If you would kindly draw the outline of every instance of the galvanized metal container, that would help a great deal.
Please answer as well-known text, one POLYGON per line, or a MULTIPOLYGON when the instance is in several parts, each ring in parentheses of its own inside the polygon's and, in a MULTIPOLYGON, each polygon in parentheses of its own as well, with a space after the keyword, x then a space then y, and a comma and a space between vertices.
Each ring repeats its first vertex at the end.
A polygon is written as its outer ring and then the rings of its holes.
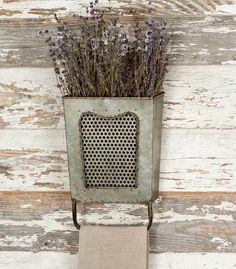
POLYGON ((77 98, 64 97, 64 104, 67 144, 71 190, 71 195, 73 200, 85 202, 90 202, 147 203, 156 199, 158 195, 161 138, 163 99, 163 92, 154 98, 77 98))

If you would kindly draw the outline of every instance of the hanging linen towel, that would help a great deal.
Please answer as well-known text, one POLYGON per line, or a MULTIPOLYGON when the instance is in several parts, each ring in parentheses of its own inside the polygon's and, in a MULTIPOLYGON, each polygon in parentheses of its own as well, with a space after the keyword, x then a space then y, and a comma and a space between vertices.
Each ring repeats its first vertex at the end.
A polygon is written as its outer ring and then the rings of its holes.
POLYGON ((146 226, 81 226, 79 242, 79 265, 78 269, 148 269, 148 234, 146 226))

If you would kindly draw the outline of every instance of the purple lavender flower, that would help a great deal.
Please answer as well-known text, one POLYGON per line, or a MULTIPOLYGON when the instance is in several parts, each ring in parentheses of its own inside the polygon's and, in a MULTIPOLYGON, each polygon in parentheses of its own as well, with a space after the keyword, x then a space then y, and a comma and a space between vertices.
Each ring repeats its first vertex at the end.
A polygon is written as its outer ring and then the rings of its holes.
MULTIPOLYGON (((49 47, 49 52, 58 81, 58 87, 62 92, 66 96, 136 96, 140 97, 157 95, 162 89, 164 78, 167 71, 167 66, 169 58, 168 50, 169 36, 166 23, 161 19, 159 23, 150 18, 144 22, 137 23, 132 27, 122 24, 120 18, 126 14, 118 12, 117 14, 111 6, 106 10, 101 10, 96 7, 98 0, 92 0, 86 10, 87 16, 78 16, 82 23, 77 27, 71 26, 66 22, 62 22, 55 13, 54 15, 57 22, 57 34, 55 38, 48 30, 40 31, 39 34, 46 37, 46 42, 49 47), (104 17, 106 12, 110 14, 108 19, 104 17)), ((147 13, 150 13, 151 9, 152 1, 148 1, 148 6, 147 13)))

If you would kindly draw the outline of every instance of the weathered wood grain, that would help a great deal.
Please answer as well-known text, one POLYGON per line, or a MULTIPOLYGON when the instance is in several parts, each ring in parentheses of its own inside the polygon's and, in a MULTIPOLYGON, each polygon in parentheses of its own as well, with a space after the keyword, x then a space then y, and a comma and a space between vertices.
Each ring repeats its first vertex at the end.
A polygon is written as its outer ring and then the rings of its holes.
MULTIPOLYGON (((165 129, 163 132, 160 183, 160 190, 165 191, 235 191, 236 187, 235 177, 236 175, 236 130, 186 129, 165 129)), ((39 190, 47 191, 62 190, 69 191, 69 181, 68 176, 65 135, 64 130, 0 130, 0 180, 1 190, 24 190, 29 191, 39 190)))
MULTIPOLYGON (((160 199, 154 204, 154 224, 150 233, 150 250, 153 252, 227 252, 235 252, 236 248, 236 193, 160 193, 160 199)), ((45 251, 54 250, 66 252, 76 253, 78 249, 79 232, 73 226, 71 218, 71 205, 69 193, 57 192, 58 193, 42 192, 2 192, 0 195, 0 247, 2 251, 45 251)), ((84 223, 109 225, 114 224, 143 225, 147 223, 147 208, 141 205, 95 204, 84 206, 80 205, 78 217, 80 222, 84 223)))
POLYGON ((41 69, 39 68, 35 69, 19 68, 15 69, 0 69, 0 124, 1 128, 26 128, 30 129, 51 128, 64 128, 64 122, 61 96, 60 92, 56 87, 56 79, 52 69, 41 69))
MULTIPOLYGON (((234 105, 236 102, 236 93, 235 89, 236 85, 236 66, 208 66, 204 68, 204 73, 201 66, 193 66, 190 68, 186 66, 171 66, 167 75, 164 88, 166 93, 164 104, 164 111, 163 128, 185 128, 236 129, 236 111, 234 105)), ((0 129, 64 129, 64 121, 62 101, 60 92, 56 85, 56 81, 53 70, 49 68, 2 68, 0 71, 0 129)))
MULTIPOLYGON (((162 253, 160 254, 150 254, 149 259, 149 269, 189 269, 191 264, 191 269, 221 269, 225 268, 230 269, 235 269, 235 254, 231 253, 162 253)), ((42 269, 52 269, 52 264, 54 269, 77 269, 78 262, 78 258, 77 254, 62 253, 54 252, 43 252, 37 253, 31 252, 17 251, 19 252, 11 251, 0 252, 0 267, 6 269, 23 269, 27 268, 42 269)))
MULTIPOLYGON (((81 14, 85 13, 85 8, 88 4, 88 1, 84 0, 77 1, 75 0, 70 0, 66 1, 60 0, 43 1, 37 0, 33 1, 21 0, 2 0, 0 12, 0 18, 7 18, 11 17, 16 18, 39 18, 43 17, 49 18, 56 12, 61 15, 68 14, 81 14)), ((152 11, 155 15, 168 16, 196 16, 210 14, 230 14, 234 13, 235 7, 235 0, 213 0, 209 1, 205 0, 201 1, 193 0, 190 1, 186 0, 162 0, 164 1, 153 0, 152 11)), ((142 13, 147 13, 148 2, 143 0, 117 0, 112 2, 112 5, 116 8, 123 11, 132 10, 142 13)), ((99 7, 109 6, 109 1, 107 0, 99 0, 99 7)))
MULTIPOLYGON (((235 1, 227 1, 223 0, 215 1, 216 0, 210 1, 205 0, 201 1, 189 0, 191 1, 185 0, 180 1, 176 0, 164 0, 162 1, 154 0, 152 6, 151 12, 155 14, 166 17, 189 16, 198 16, 212 14, 235 14, 235 1)), ((119 5, 119 9, 124 10, 128 10, 131 8, 136 11, 142 13, 146 13, 147 3, 149 2, 142 0, 138 0, 134 1, 130 0, 122 1, 126 3, 124 4, 118 0, 119 5)))
POLYGON ((74 254, 66 253, 59 253, 55 251, 49 252, 44 252, 36 253, 32 252, 10 251, 0 251, 0 267, 4 269, 26 269, 24 268, 33 269, 77 269, 78 259, 78 255, 74 254))
POLYGON ((190 269, 188 268, 195 269, 235 269, 236 264, 235 259, 235 253, 223 253, 225 254, 217 253, 163 253, 161 254, 150 254, 150 260, 149 269, 190 269))
POLYGON ((0 69, 0 128, 26 128, 30 129, 49 128, 64 128, 64 123, 61 93, 57 88, 55 75, 51 69, 42 69, 14 68, 12 69, 0 69))
POLYGON ((24 190, 55 190, 69 190, 69 184, 67 164, 67 159, 66 152, 62 150, 55 150, 51 151, 46 149, 38 149, 27 149, 17 150, 11 149, 1 150, 0 157, 1 155, 0 168, 0 177, 1 189, 13 190, 17 191, 24 190))
MULTIPOLYGON (((222 64, 235 64, 236 58, 236 51, 235 41, 236 37, 235 24, 235 16, 211 16, 209 17, 184 17, 168 19, 169 27, 172 34, 172 43, 170 46, 172 53, 170 64, 177 65, 199 65, 222 64)), ((53 36, 56 26, 50 22, 46 21, 38 20, 21 21, 17 20, 0 20, 0 67, 51 67, 51 63, 48 54, 48 48, 43 39, 38 33, 41 30, 46 28, 50 30, 53 36)), ((126 22, 131 23, 139 18, 128 16, 126 22)), ((78 26, 74 25, 73 27, 75 31, 78 26)), ((75 19, 74 23, 79 23, 75 19)))
POLYGON ((44 132, 41 132, 37 130, 23 132, 20 130, 12 130, 10 133, 0 134, 1 139, 0 164, 0 180, 1 190, 7 189, 8 190, 52 190, 50 191, 59 190, 69 190, 69 184, 67 164, 66 144, 64 131, 51 130, 50 135, 44 132), (17 141, 18 138, 22 141, 17 141))

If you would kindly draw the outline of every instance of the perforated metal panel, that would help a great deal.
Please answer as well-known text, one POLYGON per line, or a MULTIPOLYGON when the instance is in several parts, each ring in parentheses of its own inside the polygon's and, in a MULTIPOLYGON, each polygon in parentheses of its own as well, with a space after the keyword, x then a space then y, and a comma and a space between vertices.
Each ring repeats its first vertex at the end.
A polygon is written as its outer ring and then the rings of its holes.
POLYGON ((137 165, 138 143, 138 134, 139 124, 138 117, 133 113, 129 112, 113 117, 104 117, 91 112, 88 112, 81 115, 79 123, 82 140, 82 148, 84 172, 85 184, 85 188, 133 188, 137 187, 137 165))

